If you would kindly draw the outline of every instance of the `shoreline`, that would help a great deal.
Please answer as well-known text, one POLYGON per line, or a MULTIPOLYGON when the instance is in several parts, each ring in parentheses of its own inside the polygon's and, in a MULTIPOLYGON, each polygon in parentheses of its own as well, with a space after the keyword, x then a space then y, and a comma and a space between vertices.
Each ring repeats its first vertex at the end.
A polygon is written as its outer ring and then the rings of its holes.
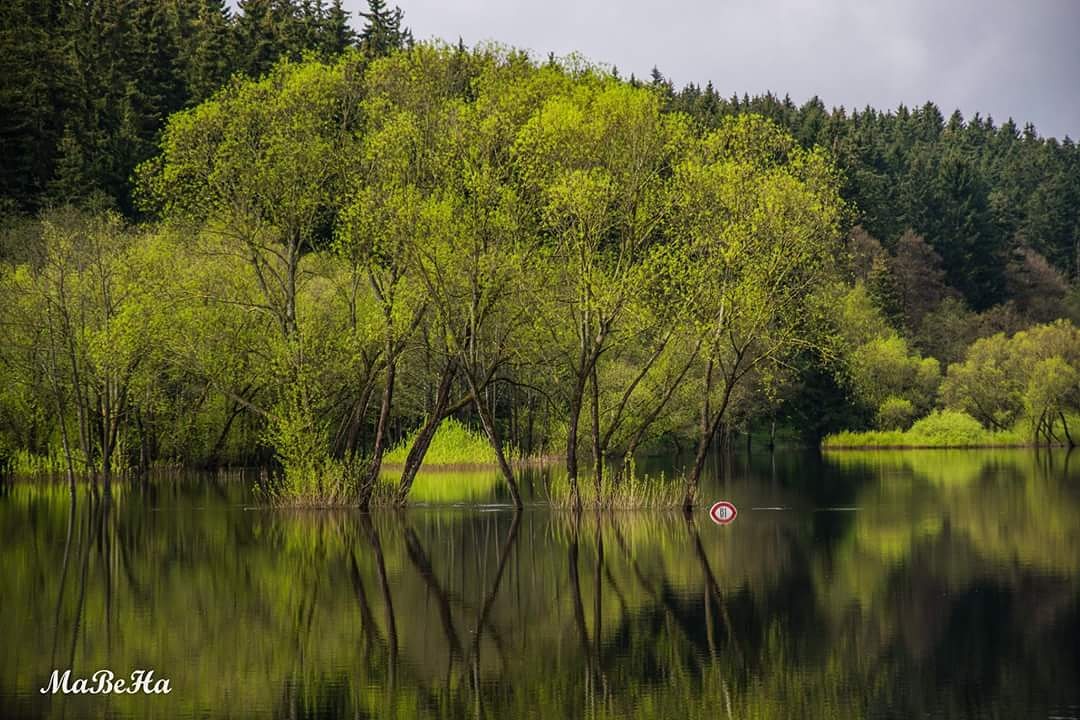
POLYGON ((823 451, 882 450, 974 450, 997 449, 1069 449, 1066 443, 1049 444, 1021 443, 1005 443, 1001 444, 983 443, 976 444, 958 444, 936 445, 914 444, 888 445, 877 444, 857 445, 846 444, 842 445, 823 445, 819 448, 823 451))

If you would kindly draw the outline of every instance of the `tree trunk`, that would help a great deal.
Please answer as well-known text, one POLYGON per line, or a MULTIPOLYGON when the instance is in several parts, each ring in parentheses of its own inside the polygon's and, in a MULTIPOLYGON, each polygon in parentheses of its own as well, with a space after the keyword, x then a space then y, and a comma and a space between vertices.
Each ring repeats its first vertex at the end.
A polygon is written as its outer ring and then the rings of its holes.
POLYGON ((150 464, 150 451, 146 428, 144 424, 141 412, 135 411, 135 421, 138 434, 139 444, 139 472, 142 477, 148 473, 150 464))
POLYGON ((54 396, 57 408, 61 434, 62 443, 67 469, 67 474, 71 490, 74 492, 75 488, 75 480, 74 465, 70 442, 67 427, 59 392, 54 385, 54 396))
POLYGON ((519 509, 523 506, 518 487, 512 470, 506 459, 500 438, 494 420, 487 406, 482 401, 470 369, 465 368, 465 374, 474 403, 479 415, 486 435, 496 455, 500 470, 506 482, 511 495, 514 506, 519 509))
POLYGON ((581 508, 581 500, 578 485, 578 459, 577 455, 578 433, 582 401, 587 372, 582 372, 578 375, 570 402, 566 454, 566 466, 571 495, 571 503, 576 508, 581 508))
POLYGON ((695 504, 701 475, 704 469, 710 447, 726 411, 726 407, 729 402, 734 381, 730 378, 725 378, 725 385, 724 392, 720 406, 710 419, 707 415, 709 406, 708 396, 711 385, 712 366, 711 361, 707 367, 706 382, 706 395, 703 407, 701 433, 691 472, 687 479, 683 505, 684 510, 689 512, 695 504))
POLYGON ((532 455, 534 451, 535 413, 536 409, 536 400, 530 391, 527 407, 528 411, 528 417, 526 431, 526 442, 523 447, 523 451, 527 457, 532 455))
POLYGON ((449 398, 456 370, 454 362, 448 362, 443 370, 433 406, 424 424, 418 432, 407 456, 402 472, 397 493, 397 502, 404 504, 436 431, 444 418, 449 404, 449 398))
MULTIPOLYGON (((220 455, 228 438, 229 433, 236 418, 244 408, 239 402, 233 401, 231 403, 229 414, 215 443, 209 455, 211 461, 218 467, 221 463, 220 455)), ((242 390, 241 395, 246 394, 242 390)))
POLYGON ((710 402, 713 374, 713 362, 711 358, 706 362, 705 373, 705 385, 700 420, 698 445, 691 473, 688 477, 683 502, 684 510, 689 511, 693 506, 696 496, 701 472, 703 468, 711 437, 710 430, 710 421, 711 417, 710 402))
POLYGON ((371 496, 378 481, 380 471, 391 410, 396 371, 396 358, 394 357, 392 341, 387 340, 387 361, 386 374, 371 460, 365 477, 361 486, 358 501, 361 508, 365 510, 369 507, 371 496))
POLYGON ((684 510, 688 511, 692 509, 696 502, 700 478, 705 466, 711 441, 712 433, 706 432, 700 436, 691 472, 687 479, 683 503, 684 510))
POLYGON ((102 473, 106 488, 109 488, 111 480, 111 474, 112 450, 109 440, 109 412, 107 392, 104 400, 99 399, 100 421, 100 436, 102 459, 102 473))
POLYGON ((1066 417, 1063 412, 1059 411, 1059 415, 1063 425, 1063 430, 1067 443, 1068 448, 1072 449, 1076 446, 1068 426, 1066 417))
POLYGON ((591 425, 593 465, 594 478, 593 479, 597 502, 601 500, 603 472, 603 449, 601 441, 599 410, 599 390, 596 364, 594 363, 590 374, 592 395, 591 400, 591 425))

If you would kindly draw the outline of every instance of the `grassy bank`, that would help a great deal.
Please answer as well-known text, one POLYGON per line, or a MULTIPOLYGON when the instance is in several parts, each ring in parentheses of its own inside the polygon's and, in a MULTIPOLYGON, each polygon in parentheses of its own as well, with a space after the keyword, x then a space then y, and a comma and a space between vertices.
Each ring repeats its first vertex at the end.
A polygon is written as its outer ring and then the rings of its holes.
MULTIPOLYGON (((472 429, 454 418, 448 418, 439 425, 424 458, 424 466, 456 466, 463 467, 483 465, 497 465, 497 460, 495 453, 487 439, 481 432, 472 429)), ((393 465, 404 464, 416 437, 417 429, 385 453, 383 463, 393 465)))
POLYGON ((963 412, 946 410, 934 412, 916 422, 909 430, 870 431, 860 432, 846 431, 827 436, 821 446, 826 449, 923 448, 968 448, 1025 447, 1034 445, 1031 433, 1020 427, 1007 430, 990 430, 984 427, 975 419, 963 412))

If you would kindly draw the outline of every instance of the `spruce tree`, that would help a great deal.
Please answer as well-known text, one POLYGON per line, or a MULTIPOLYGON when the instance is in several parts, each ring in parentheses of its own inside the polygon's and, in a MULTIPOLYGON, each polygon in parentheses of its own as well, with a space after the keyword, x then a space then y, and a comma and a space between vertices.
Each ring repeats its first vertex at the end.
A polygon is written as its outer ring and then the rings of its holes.
POLYGON ((332 0, 323 17, 320 31, 319 48, 322 54, 328 58, 339 54, 356 43, 357 37, 349 23, 349 13, 344 8, 341 0, 332 0))
POLYGON ((198 7, 189 29, 189 35, 182 50, 183 74, 189 104, 196 104, 208 98, 226 82, 235 68, 236 59, 235 36, 233 32, 231 15, 224 0, 195 0, 198 7))
POLYGON ((901 295, 897 282, 891 271, 886 255, 882 253, 874 257, 867 277, 867 290, 875 305, 894 327, 900 327, 902 318, 901 295))
POLYGON ((368 12, 359 14, 367 21, 359 36, 359 45, 369 57, 380 57, 385 56, 396 50, 410 46, 413 42, 411 31, 403 25, 403 12, 399 7, 389 8, 384 0, 368 0, 368 12))
POLYGON ((65 85, 71 75, 64 49, 60 24, 62 20, 61 3, 56 0, 8 0, 0 9, 0 110, 0 195, 7 210, 33 211, 39 207, 41 195, 52 173, 58 144, 64 129, 63 115, 59 110, 66 104, 65 85))
POLYGON ((241 0, 238 4, 240 12, 235 26, 237 50, 236 63, 237 70, 251 77, 261 77, 271 69, 282 53, 282 46, 275 27, 275 0, 241 0))

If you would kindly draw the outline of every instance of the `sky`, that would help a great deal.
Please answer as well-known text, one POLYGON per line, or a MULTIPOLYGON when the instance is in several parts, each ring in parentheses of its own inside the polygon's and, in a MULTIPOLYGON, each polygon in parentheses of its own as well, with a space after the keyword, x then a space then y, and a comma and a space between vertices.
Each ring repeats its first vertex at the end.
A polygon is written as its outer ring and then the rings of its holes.
MULTIPOLYGON (((469 44, 490 40, 530 50, 537 59, 577 51, 593 61, 615 66, 622 76, 648 77, 654 65, 679 88, 689 81, 703 85, 710 79, 722 95, 770 91, 800 103, 817 94, 828 107, 895 109, 901 102, 912 108, 932 99, 946 117, 957 107, 969 118, 975 111, 999 124, 1011 116, 1020 126, 1032 121, 1041 135, 1080 139, 1080 0, 712 0, 670 0, 666 2, 635 0, 456 0, 388 0, 404 9, 406 22, 418 40, 437 38, 469 44)), ((345 0, 352 12, 366 8, 366 0, 345 0)))

